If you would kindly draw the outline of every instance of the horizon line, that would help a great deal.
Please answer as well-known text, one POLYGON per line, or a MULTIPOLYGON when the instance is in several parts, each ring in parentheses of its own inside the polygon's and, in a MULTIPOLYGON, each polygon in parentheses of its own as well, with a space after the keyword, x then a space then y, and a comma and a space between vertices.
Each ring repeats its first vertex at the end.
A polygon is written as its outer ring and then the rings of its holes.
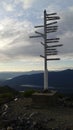
MULTIPOLYGON (((44 72, 44 70, 31 70, 29 71, 0 71, 0 73, 10 73, 8 72, 13 73, 22 73, 35 72, 36 71, 37 72, 41 71, 44 72)), ((68 69, 60 69, 56 70, 58 69, 54 70, 56 69, 50 70, 47 71, 60 71, 69 70, 73 70, 71 67, 71 69, 67 68, 68 69)))

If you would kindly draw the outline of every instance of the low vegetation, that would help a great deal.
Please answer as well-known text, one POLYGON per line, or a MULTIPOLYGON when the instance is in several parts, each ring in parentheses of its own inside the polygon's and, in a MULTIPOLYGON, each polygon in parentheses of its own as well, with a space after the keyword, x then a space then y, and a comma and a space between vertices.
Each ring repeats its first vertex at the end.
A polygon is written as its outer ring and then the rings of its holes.
POLYGON ((33 89, 30 89, 23 92, 23 94, 24 97, 31 97, 33 93, 37 92, 33 89))
MULTIPOLYGON (((37 90, 31 89, 29 89, 23 92, 19 92, 8 86, 3 86, 5 87, 0 87, 0 105, 4 103, 8 102, 12 100, 16 97, 26 97, 27 98, 32 97, 32 94, 36 92, 40 92, 40 93, 42 92, 37 90)), ((54 96, 54 100, 55 98, 58 99, 59 104, 62 104, 67 106, 67 104, 71 104, 69 105, 73 106, 73 95, 67 95, 60 93, 56 93, 54 96)))
POLYGON ((17 91, 13 89, 8 86, 3 86, 5 87, 0 87, 0 105, 7 102, 11 101, 15 96, 19 94, 19 92, 17 92, 17 91))

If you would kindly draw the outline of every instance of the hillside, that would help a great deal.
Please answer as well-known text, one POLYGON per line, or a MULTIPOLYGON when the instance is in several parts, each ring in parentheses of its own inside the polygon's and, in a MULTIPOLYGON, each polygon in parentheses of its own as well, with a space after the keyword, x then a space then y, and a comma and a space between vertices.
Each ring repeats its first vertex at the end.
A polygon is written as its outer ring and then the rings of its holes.
POLYGON ((13 100, 14 97, 20 93, 18 92, 14 89, 7 86, 3 86, 5 87, 0 87, 0 105, 10 101, 13 100))
MULTIPOLYGON (((16 89, 16 90, 20 90, 21 91, 28 87, 30 88, 31 86, 37 88, 43 88, 44 80, 44 74, 42 73, 37 73, 33 74, 27 75, 22 75, 9 80, 7 80, 1 84, 4 85, 2 86, 7 85, 16 89)), ((64 89, 68 89, 69 92, 69 88, 72 92, 73 88, 73 70, 65 70, 63 71, 57 71, 53 72, 55 71, 48 72, 48 77, 49 87, 51 86, 57 89, 61 89, 59 88, 64 89)))
POLYGON ((37 73, 42 72, 40 71, 29 71, 25 72, 0 72, 0 82, 4 81, 5 80, 11 79, 18 76, 23 75, 27 75, 37 73))

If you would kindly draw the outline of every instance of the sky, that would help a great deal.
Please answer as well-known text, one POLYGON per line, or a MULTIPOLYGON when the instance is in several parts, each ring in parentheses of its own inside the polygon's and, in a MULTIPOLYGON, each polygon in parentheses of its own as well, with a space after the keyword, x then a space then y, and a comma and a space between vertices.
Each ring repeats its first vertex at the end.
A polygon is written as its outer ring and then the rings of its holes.
MULTIPOLYGON (((59 57, 62 59, 58 61, 48 61, 48 70, 56 70, 73 69, 73 0, 0 0, 0 71, 25 71, 40 70, 44 70, 44 62, 43 58, 40 57, 41 53, 43 56, 44 51, 43 46, 39 43, 44 40, 42 38, 34 39, 30 39, 29 36, 34 35, 35 35, 35 31, 34 26, 43 24, 44 23, 43 19, 43 15, 45 8, 47 12, 48 13, 52 13, 56 12, 59 17, 60 15, 60 19, 58 22, 58 30, 57 32, 52 34, 53 37, 60 37, 60 41, 59 43, 64 45, 60 48, 58 48, 58 53, 57 57, 59 57)), ((42 31, 43 33, 43 30, 39 30, 42 31)), ((47 36, 50 37, 50 36, 51 35, 47 36)))

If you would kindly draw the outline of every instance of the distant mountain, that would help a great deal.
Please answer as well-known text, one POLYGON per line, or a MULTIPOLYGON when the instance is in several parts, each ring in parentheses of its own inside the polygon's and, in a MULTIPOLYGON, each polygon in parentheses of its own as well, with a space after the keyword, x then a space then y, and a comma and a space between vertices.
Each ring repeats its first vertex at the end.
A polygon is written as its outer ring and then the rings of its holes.
POLYGON ((36 73, 40 73, 42 71, 30 71, 28 72, 0 72, 0 81, 2 81, 6 80, 11 79, 20 75, 28 75, 36 73))
MULTIPOLYGON (((38 88, 43 88, 44 82, 44 76, 43 72, 39 73, 41 72, 37 73, 35 73, 27 75, 27 74, 16 77, 12 78, 14 79, 7 80, 1 84, 3 85, 7 85, 16 89, 16 90, 20 90, 21 91, 26 89, 27 88, 33 87, 38 88)), ((62 89, 62 90, 64 89, 69 90, 69 89, 73 91, 73 70, 66 70, 62 71, 54 71, 48 72, 48 81, 49 87, 51 86, 56 89, 62 89)))
POLYGON ((0 81, 2 81, 10 79, 20 75, 25 74, 22 72, 0 72, 0 81))

